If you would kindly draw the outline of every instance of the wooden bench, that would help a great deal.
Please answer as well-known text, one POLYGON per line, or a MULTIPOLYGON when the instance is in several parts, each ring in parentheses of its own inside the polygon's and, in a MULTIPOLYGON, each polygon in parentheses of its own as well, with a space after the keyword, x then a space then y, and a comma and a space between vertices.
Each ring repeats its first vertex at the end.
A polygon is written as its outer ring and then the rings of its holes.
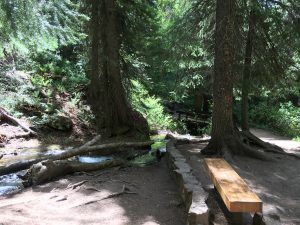
POLYGON ((204 164, 210 176, 215 187, 219 193, 227 208, 231 212, 237 213, 250 212, 262 212, 262 202, 258 196, 253 192, 250 189, 243 179, 237 174, 234 170, 224 159, 216 158, 208 158, 204 160, 204 164))

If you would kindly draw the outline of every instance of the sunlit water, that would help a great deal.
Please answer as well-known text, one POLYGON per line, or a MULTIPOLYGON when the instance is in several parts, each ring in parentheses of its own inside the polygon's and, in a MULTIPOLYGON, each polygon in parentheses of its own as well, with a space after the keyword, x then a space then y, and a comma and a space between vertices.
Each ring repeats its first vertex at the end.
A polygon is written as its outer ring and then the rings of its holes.
MULTIPOLYGON (((141 166, 146 165, 150 162, 155 162, 156 160, 155 154, 157 150, 161 152, 166 152, 166 147, 165 134, 156 135, 151 137, 151 139, 156 142, 151 146, 151 149, 148 154, 143 155, 138 157, 131 161, 133 163, 141 166)), ((18 172, 20 173, 15 173, 7 175, 0 176, 0 196, 1 196, 20 190, 24 188, 22 184, 22 180, 17 175, 25 172, 18 172)), ((0 166, 3 166, 19 161, 31 159, 42 157, 46 155, 56 155, 62 153, 63 151, 55 149, 56 150, 49 150, 45 152, 36 152, 28 151, 28 154, 24 153, 14 156, 8 157, 8 156, 1 158, 0 166)), ((108 161, 114 158, 107 156, 91 156, 85 155, 83 156, 79 156, 75 158, 80 162, 85 163, 96 163, 108 161)))
POLYGON ((78 159, 79 162, 86 163, 97 163, 106 161, 114 159, 111 157, 95 156, 79 156, 78 159))
POLYGON ((0 176, 0 196, 3 195, 19 190, 23 188, 22 181, 17 175, 18 174, 10 174, 8 175, 0 176))

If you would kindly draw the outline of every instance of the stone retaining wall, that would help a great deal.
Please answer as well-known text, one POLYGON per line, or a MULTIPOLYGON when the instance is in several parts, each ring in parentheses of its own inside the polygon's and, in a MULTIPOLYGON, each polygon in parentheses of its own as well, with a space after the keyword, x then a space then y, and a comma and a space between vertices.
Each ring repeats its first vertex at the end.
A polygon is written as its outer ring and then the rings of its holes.
POLYGON ((176 148, 173 139, 167 143, 168 166, 170 170, 172 175, 175 179, 179 189, 181 197, 185 205, 188 215, 187 221, 187 225, 209 225, 209 209, 206 203, 208 196, 207 192, 203 189, 201 184, 192 173, 192 169, 187 163, 185 158, 176 148))

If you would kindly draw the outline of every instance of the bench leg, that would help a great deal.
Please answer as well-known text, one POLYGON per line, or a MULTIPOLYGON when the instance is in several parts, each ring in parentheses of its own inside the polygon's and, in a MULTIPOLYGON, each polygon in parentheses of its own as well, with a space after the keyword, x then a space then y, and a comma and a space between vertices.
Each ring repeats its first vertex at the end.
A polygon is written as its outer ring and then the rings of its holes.
POLYGON ((230 217, 231 223, 233 225, 242 225, 244 220, 244 213, 234 212, 235 213, 230 213, 230 217))

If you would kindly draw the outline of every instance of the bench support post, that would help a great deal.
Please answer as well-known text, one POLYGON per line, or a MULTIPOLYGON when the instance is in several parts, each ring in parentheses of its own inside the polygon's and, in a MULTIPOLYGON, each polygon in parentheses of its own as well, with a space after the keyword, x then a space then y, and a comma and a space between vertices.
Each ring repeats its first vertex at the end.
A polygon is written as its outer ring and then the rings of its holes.
POLYGON ((243 215, 244 213, 237 212, 231 213, 233 212, 230 212, 230 216, 231 224, 234 225, 239 225, 243 224, 243 215))

